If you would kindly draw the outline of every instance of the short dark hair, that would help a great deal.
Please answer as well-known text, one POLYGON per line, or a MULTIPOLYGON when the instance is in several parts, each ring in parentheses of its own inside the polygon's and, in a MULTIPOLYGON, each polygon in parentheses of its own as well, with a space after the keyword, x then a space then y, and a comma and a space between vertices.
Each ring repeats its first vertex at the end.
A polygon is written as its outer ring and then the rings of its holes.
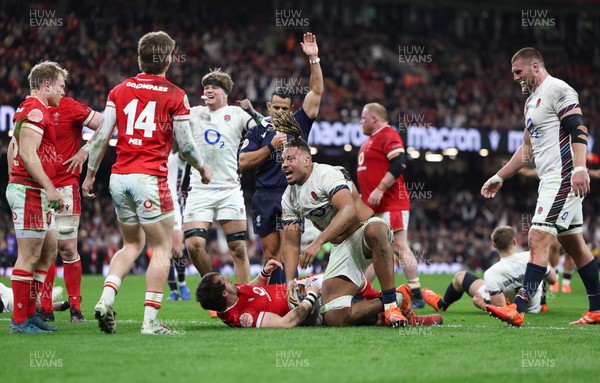
POLYGON ((203 276, 196 290, 196 299, 204 309, 217 311, 221 312, 226 310, 227 306, 226 297, 222 295, 226 285, 218 278, 221 275, 215 272, 210 272, 203 276))
POLYGON ((287 142, 286 146, 285 144, 285 149, 292 148, 297 148, 301 151, 305 151, 307 154, 311 155, 311 151, 309 146, 307 142, 302 138, 301 137, 297 137, 287 142))
POLYGON ((502 251, 509 249, 512 244, 512 242, 515 237, 515 232, 513 228, 509 226, 499 226, 492 232, 491 237, 493 244, 497 250, 502 251))
POLYGON ((516 52, 512 58, 510 63, 514 63, 516 60, 521 59, 526 60, 531 62, 535 61, 539 62, 543 67, 544 61, 541 54, 537 49, 530 47, 525 47, 516 52))
POLYGON ((174 50, 175 42, 166 32, 161 31, 157 32, 151 32, 144 35, 138 42, 138 64, 141 71, 147 74, 157 75, 163 73, 169 65, 169 58, 174 50))
POLYGON ((281 98, 287 99, 291 99, 289 100, 292 101, 292 96, 294 95, 288 88, 282 87, 276 87, 274 91, 271 94, 271 101, 273 100, 273 96, 277 96, 281 98))

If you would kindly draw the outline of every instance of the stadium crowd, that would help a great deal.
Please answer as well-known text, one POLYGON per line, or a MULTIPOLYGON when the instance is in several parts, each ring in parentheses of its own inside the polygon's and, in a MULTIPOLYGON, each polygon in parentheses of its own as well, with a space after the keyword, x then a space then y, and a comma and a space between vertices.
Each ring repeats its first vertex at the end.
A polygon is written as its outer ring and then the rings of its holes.
MULTIPOLYGON (((28 6, 11 1, 4 5, 4 16, 0 23, 0 104, 17 106, 28 93, 27 73, 41 58, 60 61, 69 71, 68 94, 97 110, 103 110, 109 90, 129 74, 138 72, 134 57, 135 43, 146 30, 168 29, 178 43, 169 77, 185 89, 193 105, 198 105, 202 94, 201 77, 209 68, 220 67, 233 74, 235 85, 229 100, 251 99, 259 112, 274 89, 294 82, 301 87, 308 87, 305 61, 297 52, 301 30, 281 28, 276 25, 271 4, 247 4, 236 8, 204 3, 169 2, 174 12, 156 12, 155 1, 138 8, 135 1, 119 4, 121 16, 115 14, 110 2, 60 2, 55 16, 64 19, 62 28, 31 28, 28 6), (72 13, 61 13, 61 9, 74 9, 72 13)), ((404 5, 417 15, 411 23, 393 23, 400 6, 387 13, 384 5, 357 21, 338 16, 331 23, 323 7, 308 8, 289 4, 289 8, 302 8, 312 30, 319 35, 326 93, 321 104, 319 119, 330 121, 358 121, 362 105, 374 101, 388 105, 393 124, 399 122, 393 116, 416 114, 434 126, 444 126, 522 130, 522 101, 514 95, 518 90, 510 75, 508 63, 517 40, 519 45, 534 44, 543 52, 547 44, 564 41, 566 37, 549 33, 533 38, 508 29, 494 39, 475 30, 464 30, 459 37, 449 20, 435 29, 423 27, 429 22, 437 22, 445 10, 430 11, 432 20, 426 21, 409 5, 404 5), (399 58, 403 47, 422 47, 432 61, 424 65, 408 65, 399 58), (356 33, 356 21, 364 26, 364 33, 356 33)), ((535 202, 536 180, 520 178, 506 183, 499 199, 484 202, 478 193, 485 176, 482 168, 476 176, 449 172, 439 165, 416 162, 408 166, 407 182, 422 182, 424 194, 411 202, 410 246, 420 262, 460 262, 473 269, 487 268, 495 257, 489 238, 493 227, 507 223, 518 228, 519 244, 525 247, 528 227, 535 202)), ((587 47, 590 37, 586 32, 578 31, 578 38, 566 48, 555 48, 544 56, 555 77, 566 78, 577 91, 587 120, 592 129, 600 122, 600 88, 594 85, 600 81, 600 53, 596 44, 591 52, 587 47)), ((83 200, 79 245, 84 273, 99 273, 120 245, 120 237, 105 180, 98 181, 98 201, 83 200)), ((0 271, 16 259, 16 243, 6 202, 2 201, 0 224, 0 271)), ((588 197, 584 203, 586 240, 597 254, 600 241, 600 201, 588 197)), ((218 231, 211 229, 207 246, 215 267, 230 262, 225 249, 217 245, 218 231)), ((260 244, 253 237, 247 245, 251 263, 261 263, 260 244)), ((344 12, 332 5, 326 12, 344 12)), ((137 270, 145 267, 143 258, 137 270)), ((0 163, 7 161, 4 151, 0 163)), ((596 182, 591 190, 599 190, 596 182)))

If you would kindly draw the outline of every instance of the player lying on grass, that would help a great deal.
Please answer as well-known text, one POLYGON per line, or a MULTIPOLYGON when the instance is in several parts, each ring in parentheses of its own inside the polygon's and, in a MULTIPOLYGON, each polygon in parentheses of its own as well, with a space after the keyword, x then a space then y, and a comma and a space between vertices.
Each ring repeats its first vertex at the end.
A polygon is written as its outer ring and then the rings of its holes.
MULTIPOLYGON (((320 312, 321 303, 319 297, 324 275, 318 275, 298 280, 296 289, 298 300, 288 300, 285 284, 268 285, 270 275, 277 267, 282 268, 281 263, 275 260, 269 260, 260 275, 248 284, 243 285, 235 284, 216 272, 207 273, 202 279, 196 291, 196 298, 204 309, 217 311, 220 319, 229 326, 234 327, 279 328, 288 328, 303 325, 323 325, 323 318, 320 312)), ((406 285, 402 285, 397 290, 397 303, 404 315, 409 321, 409 325, 435 325, 442 324, 444 318, 438 314, 423 316, 415 316, 410 298, 410 288, 406 285)), ((354 298, 355 301, 381 299, 381 293, 373 288, 365 278, 363 284, 354 298)), ((382 314, 373 316, 372 325, 383 323, 382 314)))
MULTIPOLYGON (((14 304, 14 296, 12 288, 7 287, 2 283, 0 283, 0 313, 6 313, 13 312, 14 304)), ((52 289, 52 300, 53 302, 52 307, 54 311, 65 311, 71 308, 69 300, 64 301, 58 301, 61 299, 63 291, 63 287, 57 286, 52 289)), ((39 303, 36 308, 40 309, 39 303)))
MULTIPOLYGON (((422 291, 425 301, 437 311, 446 311, 451 304, 459 300, 465 292, 472 297, 473 305, 485 311, 486 305, 490 304, 500 307, 506 306, 506 298, 513 299, 522 284, 527 264, 530 258, 529 252, 516 252, 516 239, 514 230, 508 226, 502 226, 495 229, 491 236, 493 246, 499 251, 500 261, 493 265, 485 272, 483 281, 473 274, 463 271, 456 273, 445 293, 443 298, 430 289, 426 288, 422 291)), ((528 313, 539 313, 542 305, 543 287, 540 283, 537 293, 526 308, 528 313)), ((547 283, 551 285, 556 281, 556 274, 554 269, 548 264, 545 278, 547 283)))

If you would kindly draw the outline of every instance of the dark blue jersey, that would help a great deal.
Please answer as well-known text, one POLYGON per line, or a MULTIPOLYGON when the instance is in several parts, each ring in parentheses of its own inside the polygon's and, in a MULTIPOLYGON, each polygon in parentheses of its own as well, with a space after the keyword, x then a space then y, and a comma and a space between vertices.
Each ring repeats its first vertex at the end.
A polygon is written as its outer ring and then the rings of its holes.
MULTIPOLYGON (((282 150, 277 150, 259 164, 256 168, 256 189, 285 189, 288 185, 284 175, 281 169, 281 160, 282 150)), ((271 118, 267 117, 258 125, 251 127, 246 134, 241 153, 248 152, 254 152, 269 144, 276 133, 275 131, 269 131, 268 129, 273 126, 271 122, 271 118)), ((299 110, 294 113, 294 117, 299 124, 302 138, 307 141, 314 119, 310 119, 301 107, 299 110)), ((288 140, 294 138, 288 134, 288 140)))

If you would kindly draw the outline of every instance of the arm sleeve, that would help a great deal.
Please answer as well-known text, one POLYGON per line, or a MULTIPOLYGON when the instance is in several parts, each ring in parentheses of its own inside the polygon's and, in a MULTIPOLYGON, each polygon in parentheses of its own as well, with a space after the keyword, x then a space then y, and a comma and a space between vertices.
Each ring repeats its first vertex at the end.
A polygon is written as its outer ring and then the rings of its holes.
POLYGON ((69 106, 71 112, 74 117, 74 119, 78 124, 83 125, 87 125, 92 119, 95 113, 91 108, 86 105, 75 100, 73 100, 69 106))
POLYGON ((282 225, 300 224, 301 218, 299 214, 293 208, 290 199, 290 194, 288 188, 284 193, 281 203, 282 209, 282 225))
POLYGON ((323 192, 327 194, 331 199, 338 192, 343 189, 352 190, 349 181, 346 176, 347 172, 344 167, 327 167, 329 168, 318 169, 319 175, 319 184, 322 188, 323 192))
POLYGON ((204 165, 204 161, 196 144, 193 137, 188 119, 184 120, 175 120, 173 125, 175 138, 179 147, 181 154, 188 163, 197 170, 204 165))
POLYGON ((96 131, 90 141, 91 145, 88 163, 89 170, 96 172, 102 160, 110 138, 112 135, 116 126, 116 110, 109 96, 109 100, 107 101, 107 105, 103 115, 103 121, 101 126, 96 131))
POLYGON ((564 114, 573 109, 579 107, 578 95, 576 91, 565 83, 561 83, 557 88, 554 94, 553 107, 560 120, 564 114))
POLYGON ((499 294, 502 290, 502 284, 498 274, 493 266, 484 273, 484 283, 488 289, 490 295, 494 295, 499 294))
POLYGON ((294 117, 300 126, 301 136, 307 142, 314 120, 308 117, 303 108, 301 108, 294 113, 294 117))
POLYGON ((391 159, 390 164, 391 162, 388 172, 392 174, 394 178, 398 178, 404 171, 406 168, 406 157, 403 149, 402 152, 398 154, 398 155, 391 159))

